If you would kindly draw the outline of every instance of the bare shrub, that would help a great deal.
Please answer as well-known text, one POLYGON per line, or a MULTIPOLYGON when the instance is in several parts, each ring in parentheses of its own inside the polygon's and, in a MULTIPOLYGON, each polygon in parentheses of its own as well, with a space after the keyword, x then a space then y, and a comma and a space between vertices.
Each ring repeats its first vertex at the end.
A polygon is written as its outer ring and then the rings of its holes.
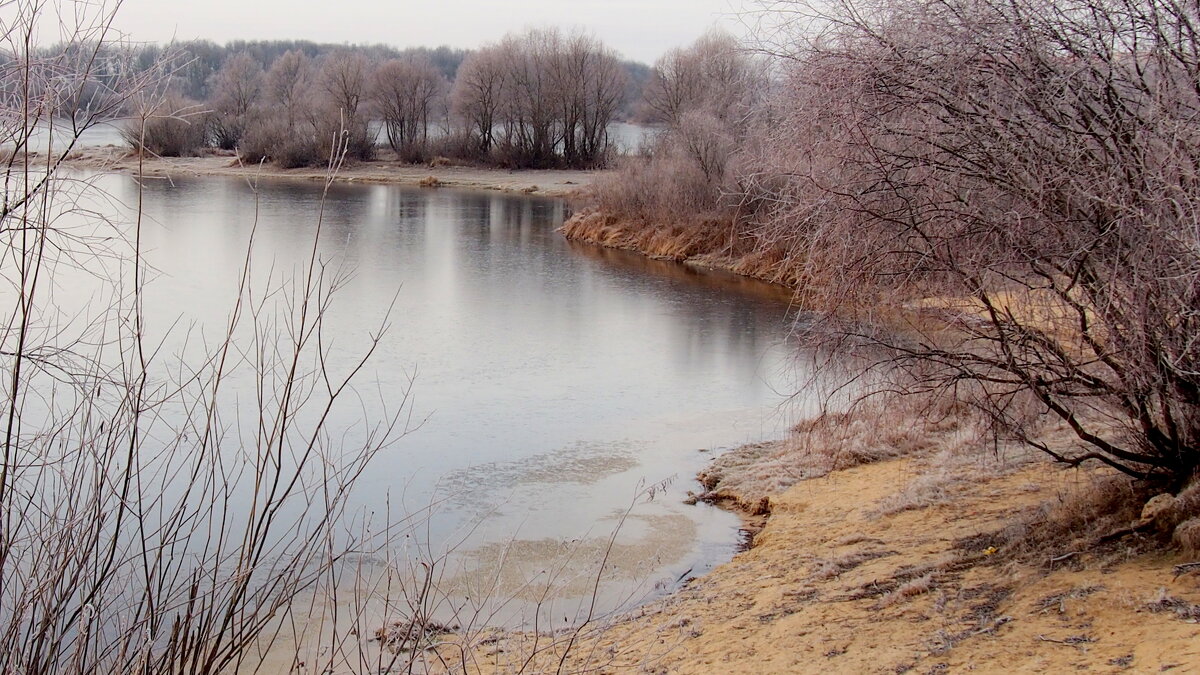
MULTIPOLYGON (((5 324, 0 331, 0 434, 0 671, 8 673, 215 673, 260 668, 272 642, 316 635, 330 648, 314 655, 312 670, 378 670, 348 637, 364 630, 354 611, 323 623, 323 606, 336 607, 343 574, 353 574, 356 557, 373 555, 398 530, 389 523, 347 527, 347 498, 373 456, 404 433, 400 399, 354 442, 328 424, 377 344, 378 332, 361 355, 343 369, 330 365, 321 327, 342 275, 317 257, 316 240, 296 278, 264 280, 251 272, 252 237, 223 332, 214 341, 176 355, 150 312, 140 212, 127 219, 89 179, 62 171, 61 162, 95 112, 63 110, 63 100, 76 107, 82 97, 62 95, 121 67, 98 56, 112 41, 112 4, 72 3, 70 14, 42 3, 21 3, 0 37, 5 95, 0 101, 0 129, 22 150, 31 146, 35 122, 72 112, 68 150, 33 164, 9 158, 5 164, 0 229, 5 324), (50 50, 32 50, 37 35, 61 33, 67 42, 50 50)), ((107 101, 158 100, 161 81, 112 79, 107 101)), ((165 107, 149 105, 143 119, 181 121, 169 99, 165 107)), ((137 142, 152 151, 140 128, 137 142)))
POLYGON ((1047 558, 1098 550, 1098 544, 1109 534, 1126 530, 1138 520, 1141 507, 1147 496, 1145 486, 1127 476, 1102 471, 1097 473, 1084 473, 1079 475, 1078 481, 1032 512, 1024 515, 1002 533, 1001 538, 1005 543, 1004 547, 1019 557, 1034 558, 1044 563, 1047 558))
POLYGON ((174 94, 161 99, 151 95, 138 116, 125 124, 121 132, 124 139, 136 153, 162 157, 182 157, 197 156, 206 145, 208 116, 202 105, 188 101, 174 94))
POLYGON ((893 3, 767 3, 790 33, 785 101, 763 147, 765 171, 747 180, 769 200, 758 236, 795 254, 806 278, 820 280, 810 299, 834 315, 855 317, 841 335, 882 347, 889 365, 926 390, 976 382, 970 403, 992 417, 996 426, 1066 463, 1101 462, 1139 478, 1180 486, 1200 465, 1200 345, 1195 340, 1200 269, 1195 218, 1200 202, 1196 179, 1200 60, 1194 7, 1156 0, 1132 3, 1090 0, 1070 11, 1046 0, 893 3), (949 327, 896 332, 871 327, 875 307, 940 301, 949 327), (1024 406, 1011 406, 1020 395, 1033 395, 1043 413, 1059 418, 1075 432, 1075 442, 1050 448, 1027 431, 1024 406))

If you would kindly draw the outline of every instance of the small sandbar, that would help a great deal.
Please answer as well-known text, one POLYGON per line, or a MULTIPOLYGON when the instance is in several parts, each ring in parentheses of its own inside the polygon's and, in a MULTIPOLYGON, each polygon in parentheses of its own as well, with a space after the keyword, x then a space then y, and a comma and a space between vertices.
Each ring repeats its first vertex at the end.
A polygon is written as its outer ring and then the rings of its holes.
MULTIPOLYGON (((512 170, 466 166, 442 165, 414 165, 385 160, 347 164, 336 173, 337 181, 418 186, 434 189, 441 187, 498 191, 542 196, 569 197, 609 172, 600 170, 512 170)), ((111 145, 81 149, 71 153, 64 164, 68 167, 135 174, 141 171, 146 175, 158 177, 207 175, 273 179, 324 180, 329 172, 323 167, 284 169, 271 164, 247 165, 227 153, 181 158, 139 158, 125 147, 111 145)))

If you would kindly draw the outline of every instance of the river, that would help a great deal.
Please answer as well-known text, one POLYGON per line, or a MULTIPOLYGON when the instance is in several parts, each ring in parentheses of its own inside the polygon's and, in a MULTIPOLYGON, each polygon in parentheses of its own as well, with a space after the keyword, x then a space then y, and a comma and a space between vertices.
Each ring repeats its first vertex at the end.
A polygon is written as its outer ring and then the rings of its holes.
MULTIPOLYGON (((142 247, 152 271, 145 300, 148 333, 163 353, 183 354, 220 334, 227 322, 252 230, 259 284, 300 274, 316 236, 319 261, 345 276, 322 329, 332 369, 345 368, 383 322, 390 324, 354 389, 358 402, 330 422, 345 443, 354 443, 362 419, 405 404, 415 430, 382 452, 359 481, 351 506, 360 513, 430 513, 405 545, 443 564, 446 588, 470 588, 479 575, 502 580, 492 592, 512 599, 489 622, 526 626, 541 602, 540 576, 559 594, 558 617, 577 619, 611 535, 620 525, 600 591, 602 611, 625 608, 670 590, 733 556, 739 543, 739 519, 713 507, 683 503, 697 473, 718 450, 781 435, 804 406, 785 402, 797 382, 788 336, 787 293, 765 284, 568 242, 554 231, 568 213, 561 200, 480 192, 417 189, 397 186, 334 184, 322 206, 321 184, 291 181, 265 182, 255 189, 239 178, 195 177, 145 182, 142 247)), ((139 202, 138 183, 130 176, 104 175, 92 178, 118 211, 139 202)), ((233 379, 225 395, 250 399, 252 382, 233 379)))

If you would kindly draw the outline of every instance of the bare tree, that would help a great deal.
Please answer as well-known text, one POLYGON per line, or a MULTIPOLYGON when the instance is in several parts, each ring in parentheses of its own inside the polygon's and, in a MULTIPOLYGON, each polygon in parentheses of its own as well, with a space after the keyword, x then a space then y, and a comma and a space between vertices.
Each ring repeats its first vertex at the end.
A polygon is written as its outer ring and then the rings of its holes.
POLYGON ((499 123, 505 76, 499 48, 493 46, 482 48, 470 54, 464 61, 458 72, 451 95, 452 111, 468 128, 470 132, 475 135, 478 148, 484 157, 490 154, 495 143, 494 132, 499 123))
POLYGON ((685 113, 703 111, 726 123, 741 123, 762 95, 765 82, 760 68, 729 34, 712 31, 688 47, 671 50, 656 63, 644 94, 644 101, 658 120, 670 125, 678 125, 685 113))
POLYGON ((1069 8, 1047 0, 834 3, 817 8, 793 2, 771 3, 770 10, 785 10, 792 36, 787 92, 758 183, 770 206, 761 235, 806 261, 805 277, 823 282, 811 295, 837 316, 865 318, 880 304, 918 301, 941 312, 951 323, 917 324, 902 333, 866 329, 861 321, 845 325, 842 336, 881 348, 881 366, 902 374, 907 389, 952 389, 992 417, 999 431, 1024 440, 1065 462, 1099 461, 1140 478, 1181 485, 1200 467, 1200 238, 1196 226, 1200 204, 1199 165, 1200 55, 1196 7, 1167 0, 1086 0, 1069 8), (1036 422, 1046 415, 1061 420, 1076 433, 1076 447, 1051 447, 1038 440, 1036 422))
POLYGON ((604 164, 608 147, 608 128, 624 100, 627 78, 615 54, 595 38, 581 33, 566 38, 553 62, 553 76, 561 110, 562 155, 565 163, 573 167, 586 167, 604 164))
MULTIPOLYGON (((650 229, 667 224, 688 223, 706 231, 716 221, 723 221, 722 235, 710 239, 714 252, 724 252, 740 236, 739 207, 745 191, 734 169, 759 138, 751 133, 768 111, 764 103, 768 82, 764 65, 725 34, 711 32, 687 48, 673 50, 659 60, 644 94, 644 103, 667 128, 651 143, 646 156, 626 159, 617 175, 600 183, 596 192, 598 203, 606 213, 634 227, 650 229)), ((567 226, 572 236, 587 236, 588 226, 567 226)))
POLYGON ((337 148, 346 147, 348 159, 371 159, 374 151, 374 139, 370 133, 363 103, 367 93, 369 67, 363 55, 347 51, 328 54, 316 68, 302 52, 289 51, 277 60, 267 73, 262 104, 251 113, 252 120, 241 148, 243 157, 251 161, 270 159, 286 167, 320 165, 327 162, 337 148))
POLYGON ((356 52, 346 50, 332 53, 325 57, 321 63, 318 77, 320 90, 327 98, 328 104, 341 113, 348 120, 359 120, 360 107, 366 96, 370 67, 365 57, 356 52))
POLYGON ((300 111, 308 94, 308 87, 312 77, 310 60, 302 52, 296 51, 288 51, 273 63, 266 76, 266 90, 265 101, 271 109, 283 113, 287 129, 293 131, 301 117, 300 111))
POLYGON ((553 77, 553 62, 561 47, 562 37, 556 29, 531 30, 521 36, 508 36, 497 48, 505 74, 505 85, 501 111, 504 130, 503 147, 507 162, 521 168, 545 166, 554 162, 558 119, 557 91, 553 77))
POLYGON ((373 97, 378 116, 383 122, 389 145, 406 161, 422 161, 426 158, 431 118, 440 114, 439 103, 443 100, 449 85, 441 74, 428 59, 393 59, 380 65, 373 73, 373 97))
POLYGON ((627 75, 614 53, 593 37, 583 34, 567 36, 551 28, 507 36, 501 43, 484 48, 466 60, 458 75, 452 96, 454 113, 469 127, 481 152, 499 161, 517 167, 541 167, 558 165, 581 168, 603 165, 609 152, 608 128, 624 102, 627 75))
POLYGON ((216 146, 228 150, 234 149, 240 142, 250 118, 251 111, 257 103, 264 83, 264 75, 261 65, 247 53, 241 52, 228 59, 214 77, 214 81, 210 85, 212 114, 210 118, 211 132, 216 146))

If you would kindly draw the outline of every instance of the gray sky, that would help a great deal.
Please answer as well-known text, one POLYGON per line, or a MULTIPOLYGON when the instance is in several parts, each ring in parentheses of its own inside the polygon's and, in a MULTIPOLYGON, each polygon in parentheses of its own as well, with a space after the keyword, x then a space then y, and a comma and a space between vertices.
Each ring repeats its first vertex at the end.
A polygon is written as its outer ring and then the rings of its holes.
POLYGON ((740 0, 341 0, 326 2, 286 0, 125 0, 115 26, 137 41, 165 42, 174 37, 181 40, 200 38, 223 42, 233 39, 300 39, 338 43, 382 43, 400 47, 446 45, 469 48, 500 39, 505 33, 535 26, 585 27, 626 57, 651 63, 667 49, 690 43, 713 25, 722 25, 737 34, 737 23, 732 10, 742 4, 740 0))

